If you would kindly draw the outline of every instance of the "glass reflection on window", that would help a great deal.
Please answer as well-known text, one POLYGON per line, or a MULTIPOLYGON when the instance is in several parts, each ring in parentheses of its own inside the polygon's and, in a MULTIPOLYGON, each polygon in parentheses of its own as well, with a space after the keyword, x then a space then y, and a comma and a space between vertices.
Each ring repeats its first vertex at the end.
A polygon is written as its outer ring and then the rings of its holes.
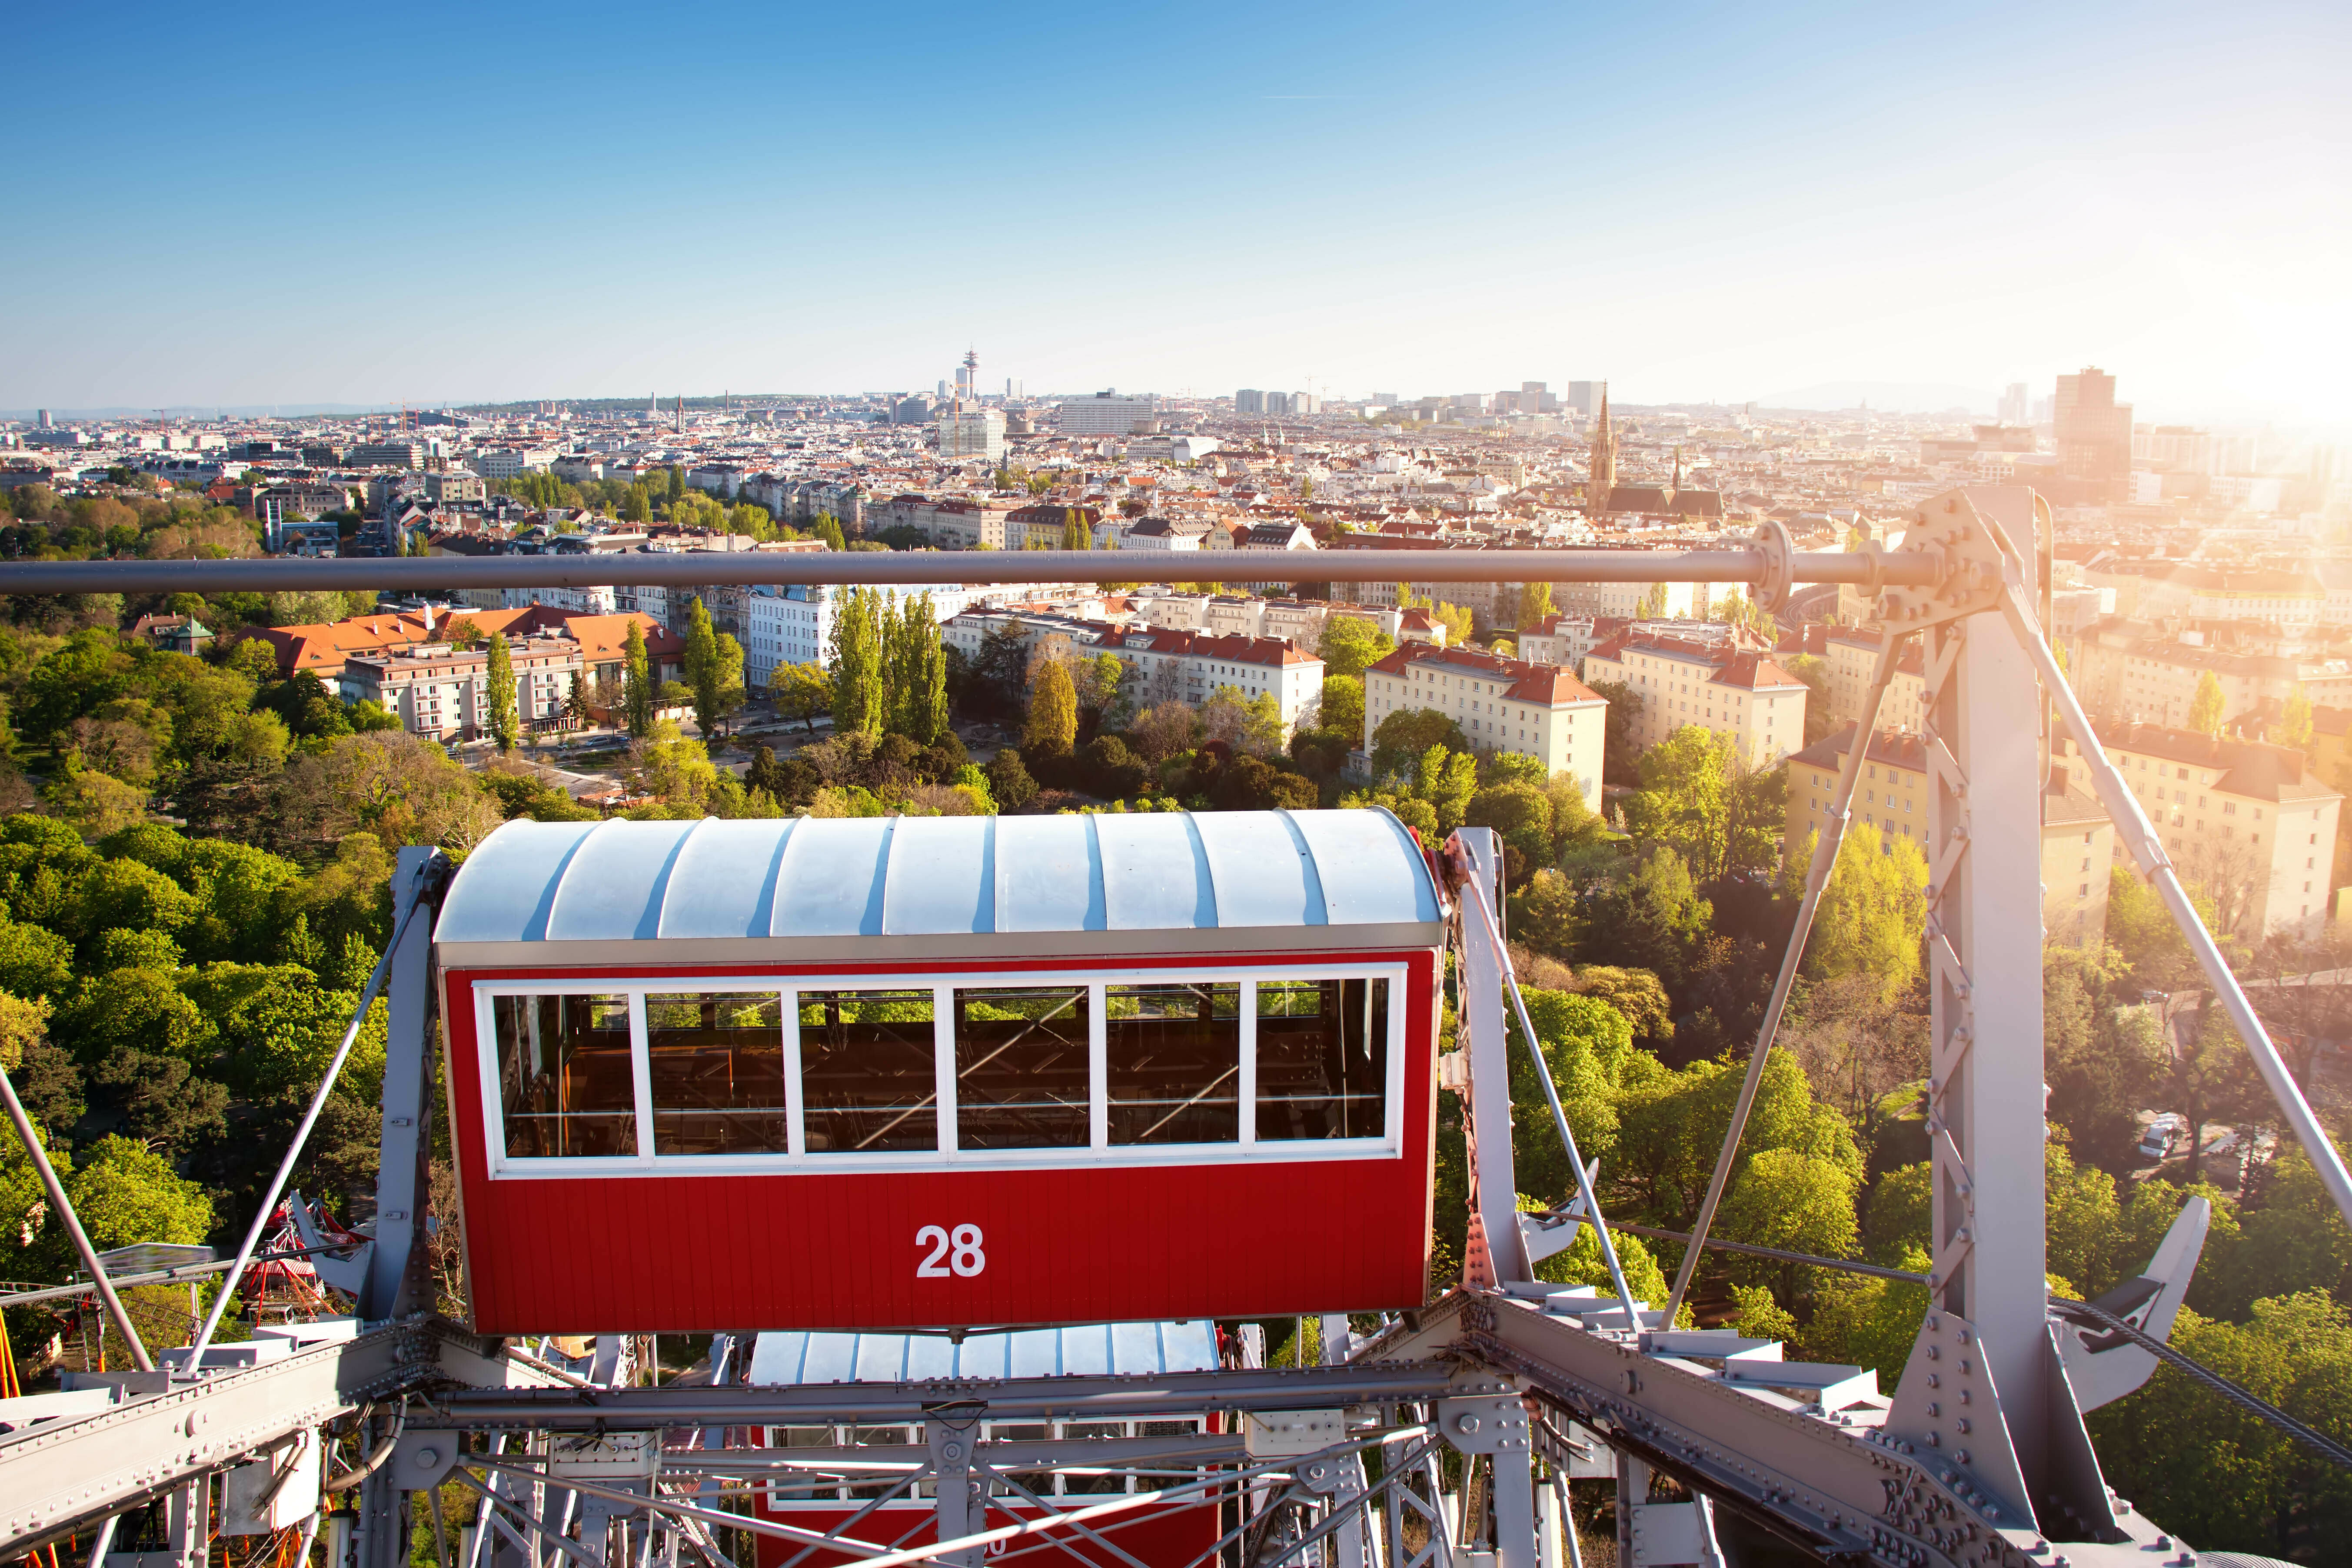
POLYGON ((1022 988, 959 989, 955 994, 956 1125, 958 1148, 971 1150, 1084 1147, 1089 1142, 1089 987, 1066 984, 1022 988))
POLYGON ((938 1133, 934 994, 927 989, 801 992, 797 1000, 806 1149, 811 1154, 937 1150, 938 1133))
POLYGON ((1114 1145, 1232 1142, 1239 1138, 1240 984, 1236 982, 1175 982, 1106 987, 1107 1091, 1109 1142, 1114 1145))
POLYGON ((637 1152, 628 998, 620 994, 495 995, 491 1000, 500 1084, 500 1107, 509 1156, 521 1158, 633 1155, 637 1152))
POLYGON ((1261 981, 1256 986, 1256 1079, 1255 1136, 1260 1142, 1383 1136, 1389 1027, 1388 982, 1383 978, 1307 981, 1261 981))
POLYGON ((651 993, 646 999, 655 1152, 660 1154, 781 1153, 789 1152, 789 1123, 784 1094, 781 995, 769 993, 651 993))

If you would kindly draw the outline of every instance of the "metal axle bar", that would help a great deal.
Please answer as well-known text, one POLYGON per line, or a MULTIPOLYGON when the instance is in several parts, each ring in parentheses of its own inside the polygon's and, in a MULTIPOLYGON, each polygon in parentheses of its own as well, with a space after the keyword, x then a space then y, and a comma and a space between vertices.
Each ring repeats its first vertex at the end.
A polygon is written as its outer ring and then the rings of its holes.
MULTIPOLYGON (((1467 550, 1326 549, 1270 562, 1263 552, 779 552, 730 551, 520 556, 0 563, 0 593, 25 595, 195 592, 205 594, 321 589, 435 592, 458 588, 633 586, 693 587, 710 584, 900 585, 1155 581, 1259 581, 1276 577, 1339 582, 1758 582, 1765 579, 1771 558, 1759 547, 1679 552, 1580 548, 1467 550)), ((1823 552, 1781 555, 1797 582, 1923 587, 1934 584, 1943 567, 1932 554, 1823 552)))
POLYGON ((940 1402, 960 1398, 985 1400, 990 1421, 1104 1420, 1192 1415, 1209 1411, 1266 1411, 1420 1402, 1465 1393, 1444 1364, 1342 1365, 1323 1368, 1180 1373, 1150 1378, 1068 1376, 907 1385, 857 1384, 532 1390, 507 1388, 455 1389, 435 1398, 436 1425, 478 1429, 509 1426, 544 1430, 626 1430, 726 1426, 904 1425, 926 1420, 940 1402))

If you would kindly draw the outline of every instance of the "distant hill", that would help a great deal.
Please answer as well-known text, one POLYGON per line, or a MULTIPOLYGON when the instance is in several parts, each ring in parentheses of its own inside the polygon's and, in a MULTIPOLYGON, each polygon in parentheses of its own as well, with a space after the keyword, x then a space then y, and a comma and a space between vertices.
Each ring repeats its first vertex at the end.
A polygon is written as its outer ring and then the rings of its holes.
POLYGON ((1999 395, 1995 391, 1949 384, 1920 384, 1854 381, 1823 383, 1756 398, 1759 406, 1825 411, 1855 409, 1866 404, 1870 408, 1904 412, 1936 413, 1955 409, 1989 416, 1995 411, 1999 395))
MULTIPOLYGON (((342 416, 399 412, 400 404, 355 405, 323 403, 290 403, 279 405, 173 405, 163 409, 167 417, 190 418, 218 416, 244 418, 276 416, 289 417, 316 415, 342 416)), ((110 406, 92 408, 51 407, 52 419, 58 423, 152 419, 158 414, 158 407, 110 406)), ((0 409, 0 420, 29 421, 37 416, 35 407, 11 410, 0 409)))

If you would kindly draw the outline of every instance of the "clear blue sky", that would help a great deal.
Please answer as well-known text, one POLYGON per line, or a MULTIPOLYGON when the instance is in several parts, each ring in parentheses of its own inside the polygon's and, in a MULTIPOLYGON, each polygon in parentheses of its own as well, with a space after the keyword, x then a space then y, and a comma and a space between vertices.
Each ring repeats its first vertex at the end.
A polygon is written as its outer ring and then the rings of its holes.
POLYGON ((10 309, 0 408, 922 388, 976 344, 985 381, 1018 374, 1031 390, 1286 388, 1414 394, 1606 377, 1625 399, 1751 398, 1834 381, 1998 386, 2099 362, 2150 415, 2351 422, 2352 7, 2338 5, 1694 7, 1412 4, 950 6, 609 5, 555 6, 31 6, 10 24, 12 217, 0 264, 10 309))

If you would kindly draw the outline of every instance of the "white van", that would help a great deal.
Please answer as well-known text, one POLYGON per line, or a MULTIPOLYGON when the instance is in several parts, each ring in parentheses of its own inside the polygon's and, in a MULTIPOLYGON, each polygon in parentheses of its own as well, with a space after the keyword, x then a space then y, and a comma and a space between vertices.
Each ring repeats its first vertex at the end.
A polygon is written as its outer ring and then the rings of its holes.
POLYGON ((2144 1131, 2137 1152, 2144 1160, 2160 1162, 2169 1156, 2186 1134, 2185 1120, 2176 1113, 2162 1113, 2152 1119, 2144 1131))

